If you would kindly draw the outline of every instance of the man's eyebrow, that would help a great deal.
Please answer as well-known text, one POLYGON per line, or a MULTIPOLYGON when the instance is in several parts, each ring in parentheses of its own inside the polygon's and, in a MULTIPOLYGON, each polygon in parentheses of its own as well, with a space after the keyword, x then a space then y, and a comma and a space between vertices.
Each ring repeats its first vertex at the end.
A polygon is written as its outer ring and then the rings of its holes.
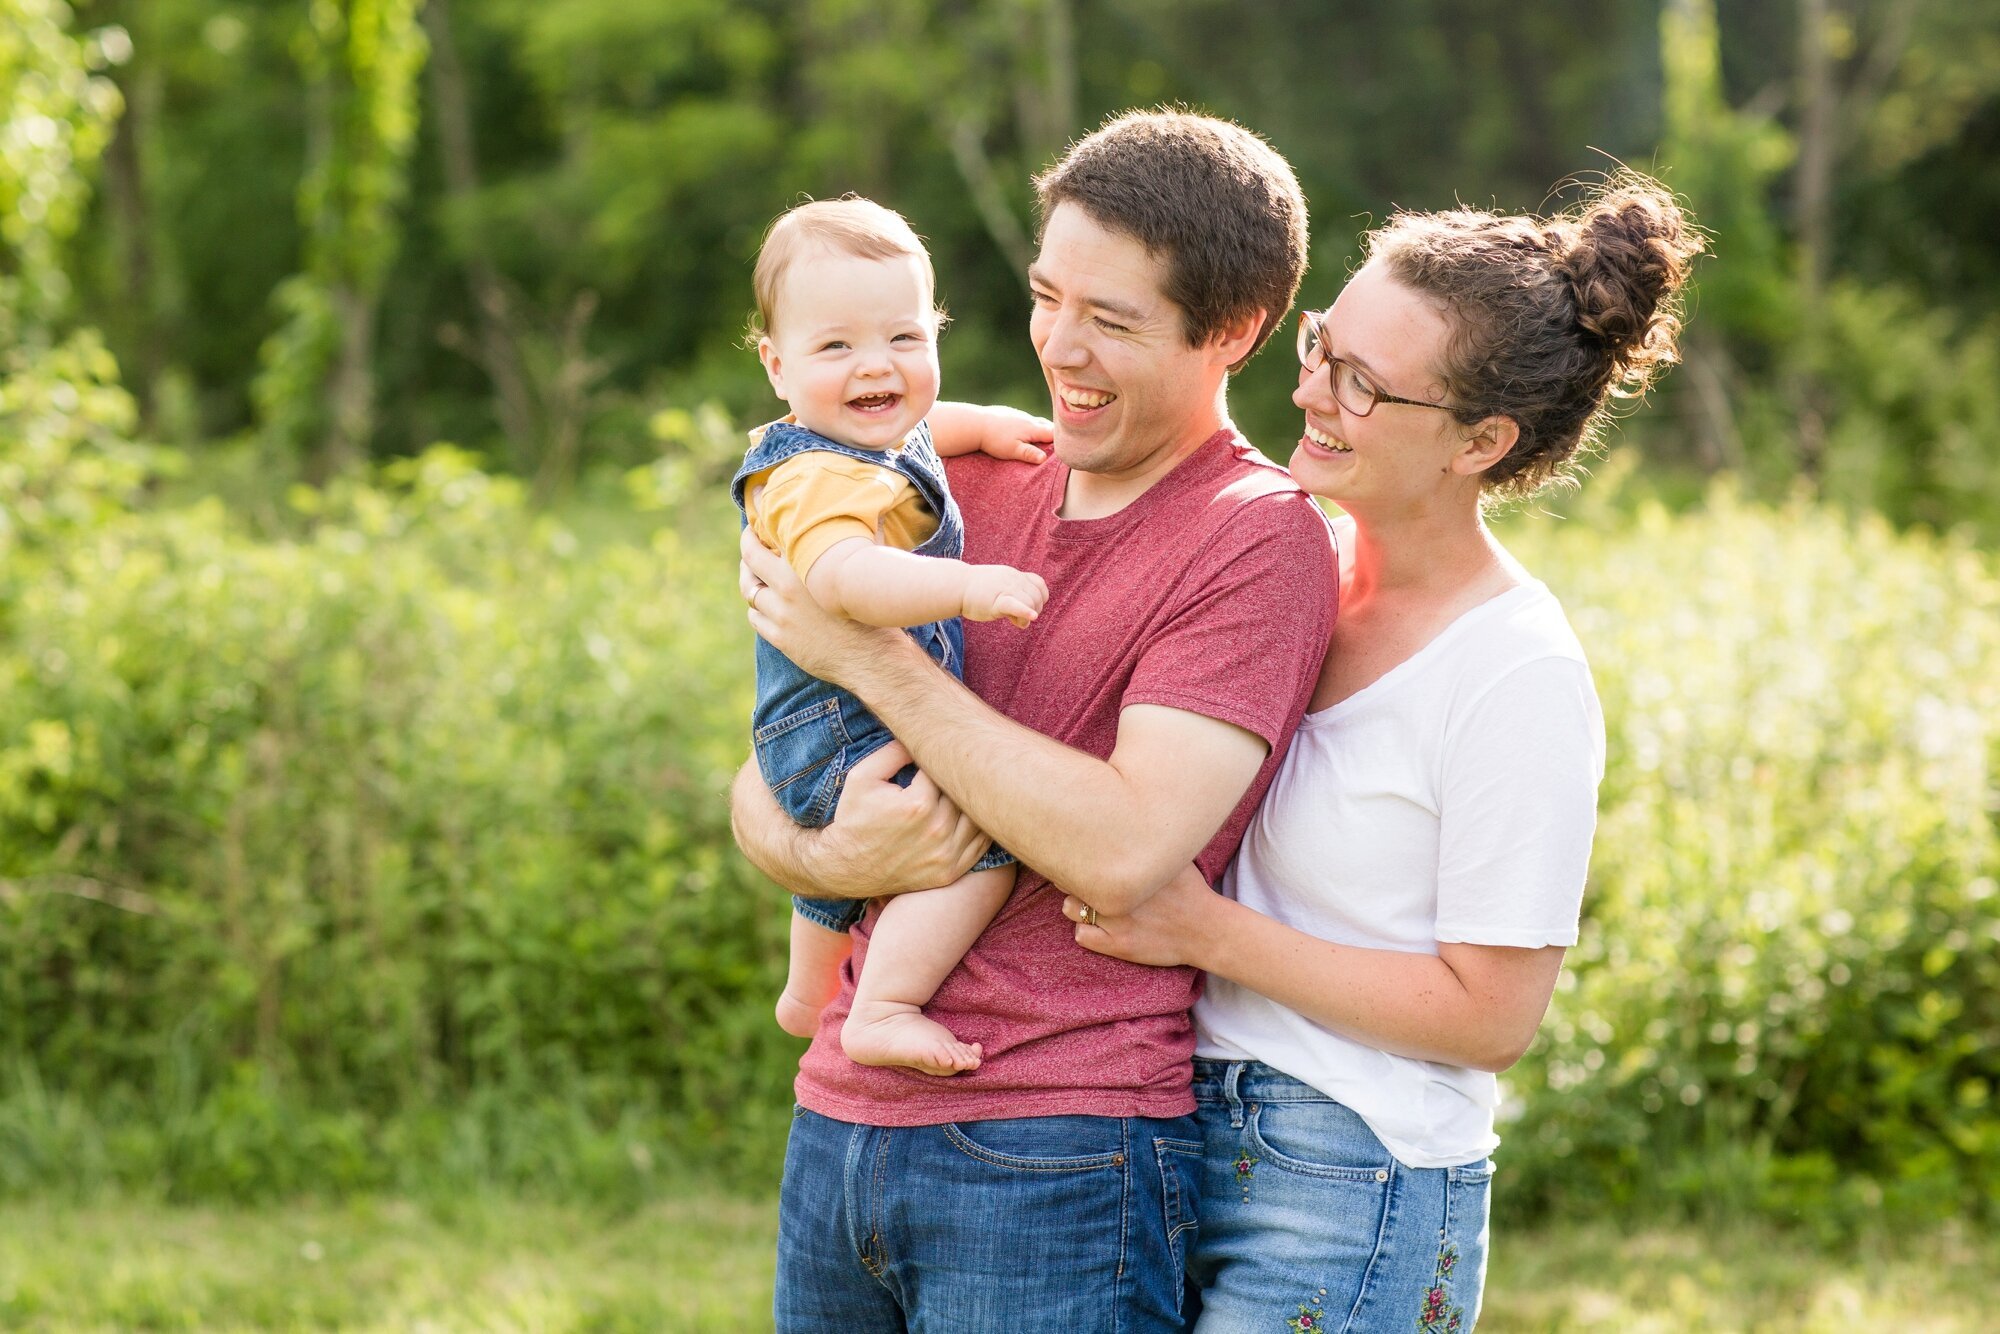
MULTIPOLYGON (((1150 318, 1148 313, 1138 307, 1106 297, 1086 296, 1081 298, 1084 304, 1095 310, 1114 315, 1132 323, 1144 322, 1150 318)), ((1027 275, 1031 284, 1038 287, 1051 289, 1055 286, 1032 264, 1027 275)))

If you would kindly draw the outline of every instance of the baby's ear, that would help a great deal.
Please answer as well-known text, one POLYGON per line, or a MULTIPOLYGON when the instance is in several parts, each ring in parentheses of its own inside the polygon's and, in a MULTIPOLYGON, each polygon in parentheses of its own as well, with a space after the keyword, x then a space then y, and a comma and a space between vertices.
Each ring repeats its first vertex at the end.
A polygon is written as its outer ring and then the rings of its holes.
POLYGON ((782 362, 772 339, 767 335, 759 338, 757 345, 758 356, 774 392, 782 399, 788 399, 783 380, 782 362))

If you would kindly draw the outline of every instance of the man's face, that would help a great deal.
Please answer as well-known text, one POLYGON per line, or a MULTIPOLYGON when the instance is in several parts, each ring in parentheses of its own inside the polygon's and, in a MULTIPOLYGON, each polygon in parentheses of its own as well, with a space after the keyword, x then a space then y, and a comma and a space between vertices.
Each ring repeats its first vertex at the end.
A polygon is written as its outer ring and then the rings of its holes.
POLYGON ((1184 340, 1181 308, 1163 293, 1167 265, 1129 235, 1102 227, 1078 205, 1059 203, 1045 226, 1040 251, 1028 274, 1035 304, 1029 329, 1051 393, 1056 455, 1075 471, 1105 475, 1138 474, 1210 434, 1217 424, 1214 407, 1227 366, 1184 340))

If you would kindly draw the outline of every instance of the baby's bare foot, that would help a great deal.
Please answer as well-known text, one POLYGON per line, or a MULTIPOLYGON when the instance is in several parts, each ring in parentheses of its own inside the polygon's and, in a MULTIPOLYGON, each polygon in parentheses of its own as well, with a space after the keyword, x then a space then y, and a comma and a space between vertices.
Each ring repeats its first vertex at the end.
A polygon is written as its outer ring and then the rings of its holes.
POLYGON ((809 1004, 796 998, 788 989, 779 998, 775 1007, 775 1013, 778 1024, 787 1033, 797 1037, 810 1038, 815 1035, 824 1006, 809 1004))
POLYGON ((866 1002, 857 1000, 842 1029, 842 1046, 847 1057, 859 1064, 908 1067, 933 1075, 946 1076, 978 1068, 982 1057, 981 1044, 958 1041, 944 1026, 924 1017, 917 1006, 885 1001, 866 1002))

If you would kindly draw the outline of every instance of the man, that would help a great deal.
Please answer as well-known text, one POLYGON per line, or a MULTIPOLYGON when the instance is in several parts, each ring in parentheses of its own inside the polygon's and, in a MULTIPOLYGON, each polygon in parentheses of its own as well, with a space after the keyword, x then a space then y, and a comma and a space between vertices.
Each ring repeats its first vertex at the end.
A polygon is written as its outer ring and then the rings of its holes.
POLYGON ((1200 1152, 1189 1115, 1192 971, 1134 966, 1081 950, 1060 907, 1065 889, 1105 915, 1128 910, 1192 861, 1213 881, 1222 871, 1304 710, 1330 631, 1335 582, 1328 531, 1314 505, 1228 425, 1226 383, 1286 315, 1306 261, 1305 207, 1289 166, 1252 133, 1185 112, 1120 117, 1079 143, 1037 182, 1042 221, 1030 332, 1052 394, 1056 463, 1033 469, 973 455, 951 461, 950 484, 968 521, 966 560, 1026 568, 1046 578, 1051 598, 1030 630, 970 623, 964 687, 936 668, 906 636, 841 622, 818 611, 782 562, 747 542, 754 627, 807 671, 853 690, 905 745, 923 772, 907 791, 889 782, 905 754, 893 745, 857 767, 831 826, 803 831, 779 814, 751 764, 736 783, 737 835, 751 861, 801 892, 862 897, 949 883, 991 835, 1023 863, 1014 895, 927 1007, 929 1015, 984 1051, 980 1068, 948 1079, 846 1061, 837 1042, 874 913, 859 928, 845 984, 801 1064, 782 1195, 776 1313, 780 1330, 973 1328, 1090 1330, 1178 1328, 1184 1232, 1193 1227, 1200 1152))

